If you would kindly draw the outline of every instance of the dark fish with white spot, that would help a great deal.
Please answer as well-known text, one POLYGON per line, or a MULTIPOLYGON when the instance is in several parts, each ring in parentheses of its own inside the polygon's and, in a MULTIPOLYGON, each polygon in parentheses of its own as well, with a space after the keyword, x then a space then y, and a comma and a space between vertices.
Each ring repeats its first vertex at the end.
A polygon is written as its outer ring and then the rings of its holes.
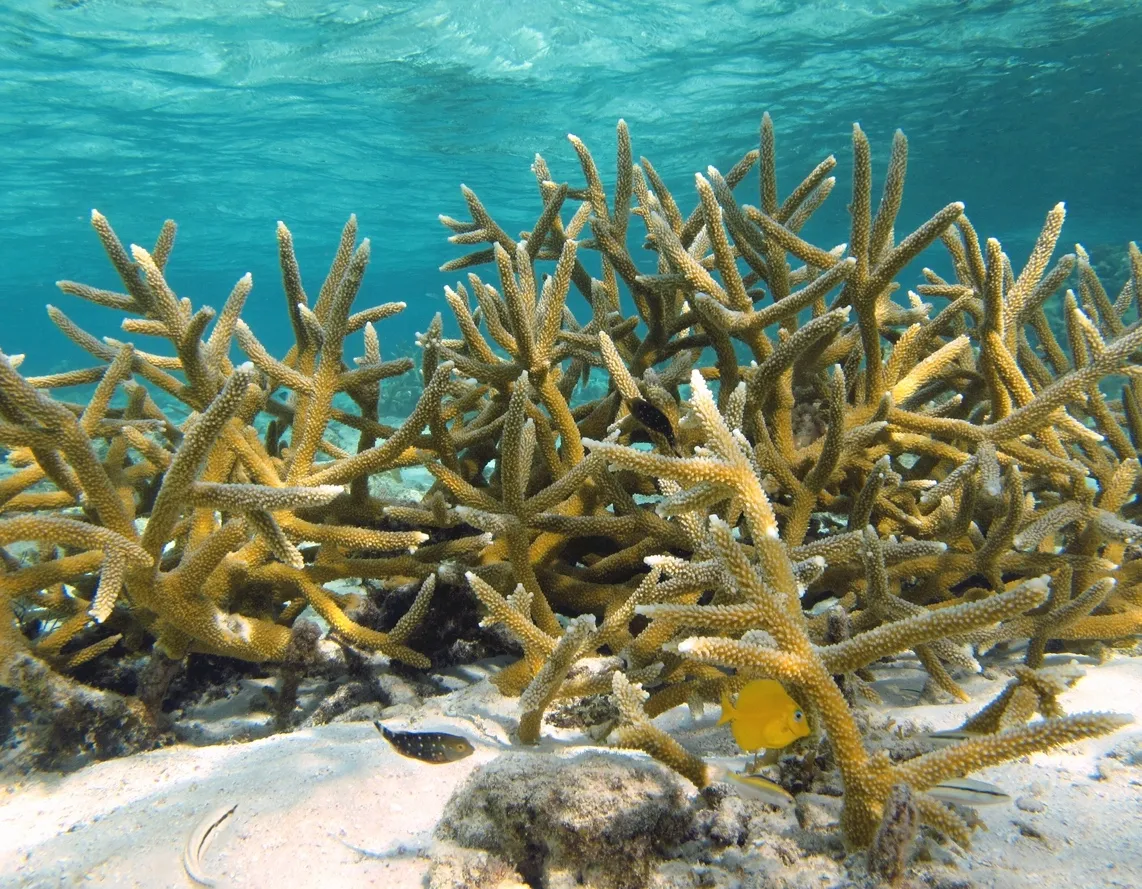
POLYGON ((672 448, 676 448, 676 441, 673 425, 669 417, 660 409, 647 400, 642 398, 627 399, 627 402, 630 412, 641 425, 650 430, 661 434, 672 448))
POLYGON ((394 732, 375 721, 375 727, 396 751, 404 756, 435 764, 453 762, 466 757, 475 752, 472 745, 465 737, 442 732, 394 732))

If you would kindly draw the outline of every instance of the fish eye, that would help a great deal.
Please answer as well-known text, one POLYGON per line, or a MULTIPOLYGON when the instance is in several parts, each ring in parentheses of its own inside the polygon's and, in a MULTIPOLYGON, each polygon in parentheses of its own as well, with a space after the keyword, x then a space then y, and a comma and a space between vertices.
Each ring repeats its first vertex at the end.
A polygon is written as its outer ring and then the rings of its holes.
POLYGON ((799 722, 803 720, 804 716, 803 712, 800 710, 798 710, 793 713, 794 720, 799 722))

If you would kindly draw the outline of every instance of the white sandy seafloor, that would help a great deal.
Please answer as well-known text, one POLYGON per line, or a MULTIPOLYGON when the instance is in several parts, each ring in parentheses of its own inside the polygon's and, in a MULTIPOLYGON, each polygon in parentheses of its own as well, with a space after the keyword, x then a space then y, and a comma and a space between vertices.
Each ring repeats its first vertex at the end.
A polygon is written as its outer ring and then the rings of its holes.
MULTIPOLYGON (((0 791, 0 885, 7 887, 104 886, 127 887, 189 887, 180 862, 185 840, 201 817, 225 804, 239 807, 206 848, 201 867, 222 887, 422 887, 425 883, 434 829, 453 790, 476 768, 508 749, 516 702, 502 698, 487 680, 488 669, 477 666, 455 670, 446 681, 453 692, 427 700, 411 719, 391 721, 421 730, 450 729, 473 739, 475 755, 448 765, 431 765, 397 755, 368 722, 332 724, 239 744, 198 747, 182 745, 91 765, 67 776, 35 776, 0 791)), ((1110 736, 1027 757, 977 775, 1006 789, 1014 802, 979 810, 987 830, 977 830, 971 853, 951 852, 965 885, 1003 889, 1019 887, 1142 887, 1142 724, 1136 723, 1110 736)), ((970 677, 971 704, 900 706, 919 688, 921 676, 904 662, 877 670, 886 715, 938 729, 955 727, 1002 688, 1005 678, 970 677)), ((1130 713, 1142 722, 1142 659, 1116 656, 1102 665, 1083 665, 1086 673, 1061 699, 1066 711, 1105 710, 1130 713)), ((659 717, 670 729, 723 741, 713 707, 695 724, 684 707, 659 717)), ((567 755, 588 745, 582 735, 545 726, 545 740, 534 755, 567 755)), ((843 882, 842 871, 835 864, 813 882, 823 887, 843 882)), ((758 852, 745 848, 742 862, 758 852)), ((1052 656, 1054 664, 1072 657, 1052 656)))

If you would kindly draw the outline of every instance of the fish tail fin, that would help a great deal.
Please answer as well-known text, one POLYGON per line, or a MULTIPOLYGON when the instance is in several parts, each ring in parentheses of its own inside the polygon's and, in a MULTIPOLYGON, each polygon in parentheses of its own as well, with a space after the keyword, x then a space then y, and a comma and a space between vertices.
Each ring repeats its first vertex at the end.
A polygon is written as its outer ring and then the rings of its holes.
POLYGON ((378 721, 374 721, 374 725, 376 729, 380 732, 385 739, 391 741, 392 739, 392 733, 378 721))
POLYGON ((721 715, 718 721, 717 725, 721 725, 730 722, 736 714, 727 690, 723 689, 721 695, 721 715))

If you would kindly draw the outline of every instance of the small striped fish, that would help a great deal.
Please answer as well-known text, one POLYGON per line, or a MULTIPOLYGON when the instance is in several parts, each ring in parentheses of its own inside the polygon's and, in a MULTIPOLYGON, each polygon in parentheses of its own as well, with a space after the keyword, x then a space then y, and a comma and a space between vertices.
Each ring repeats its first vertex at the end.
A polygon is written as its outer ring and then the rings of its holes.
POLYGON ((718 765, 710 764, 707 772, 709 780, 731 783, 742 797, 785 808, 794 802, 793 796, 780 785, 761 776, 741 774, 718 765))
POLYGON ((951 746, 962 741, 985 737, 984 733, 961 729, 946 730, 930 732, 923 736, 932 742, 933 746, 939 748, 951 746))
POLYGON ((442 732, 394 732, 375 721, 375 727, 396 751, 404 756, 435 764, 452 762, 466 757, 474 752, 474 748, 466 738, 442 732))
POLYGON ((972 806, 981 806, 1007 804, 1012 798, 1001 788, 993 784, 969 778, 961 777, 942 782, 928 789, 927 793, 932 797, 943 802, 972 806))

